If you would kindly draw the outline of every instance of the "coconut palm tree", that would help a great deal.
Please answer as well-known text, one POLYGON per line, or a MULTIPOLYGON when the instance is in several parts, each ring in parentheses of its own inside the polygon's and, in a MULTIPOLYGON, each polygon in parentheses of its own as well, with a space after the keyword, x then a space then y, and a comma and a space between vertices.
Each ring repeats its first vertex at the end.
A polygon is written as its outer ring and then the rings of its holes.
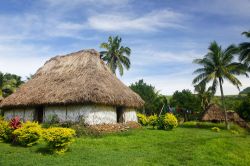
POLYGON ((208 87, 210 88, 206 89, 206 84, 204 83, 199 84, 194 86, 195 88, 195 92, 197 92, 197 95, 201 102, 201 107, 203 111, 205 111, 209 105, 213 96, 214 96, 214 91, 213 93, 212 87, 208 87))
MULTIPOLYGON (((244 42, 239 45, 240 51, 240 53, 239 60, 245 64, 249 66, 250 60, 250 42, 244 42)), ((250 31, 246 32, 241 33, 246 36, 246 37, 250 39, 250 31)))
POLYGON ((105 62, 114 74, 116 74, 117 67, 121 76, 123 75, 124 67, 128 70, 130 67, 130 61, 129 57, 131 52, 131 49, 128 47, 121 46, 122 39, 118 36, 112 37, 110 36, 107 43, 101 43, 100 47, 106 49, 106 51, 104 51, 100 52, 101 59, 105 62))
POLYGON ((240 75, 243 74, 247 75, 245 66, 239 63, 233 62, 234 56, 238 51, 237 47, 233 45, 231 45, 225 49, 224 49, 220 46, 214 41, 210 45, 208 49, 210 51, 201 59, 196 59, 195 58, 194 63, 203 66, 194 71, 194 74, 199 74, 193 79, 193 84, 201 84, 208 83, 212 81, 212 88, 213 92, 216 92, 216 89, 219 84, 221 96, 221 101, 223 106, 226 126, 228 130, 230 128, 229 127, 226 110, 224 99, 223 84, 225 79, 226 80, 227 80, 239 89, 240 85, 241 87, 241 83, 236 77, 236 75, 240 75))

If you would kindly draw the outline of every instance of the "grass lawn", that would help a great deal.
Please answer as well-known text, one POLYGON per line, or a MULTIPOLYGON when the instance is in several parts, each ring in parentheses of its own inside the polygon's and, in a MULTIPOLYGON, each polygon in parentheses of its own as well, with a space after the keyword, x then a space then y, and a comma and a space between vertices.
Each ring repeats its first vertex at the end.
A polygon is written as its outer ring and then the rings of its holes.
POLYGON ((238 165, 250 165, 250 135, 235 135, 227 131, 222 131, 218 133, 212 131, 208 129, 188 128, 177 128, 172 131, 166 131, 147 129, 143 129, 135 130, 120 134, 108 135, 96 138, 89 137, 77 138, 75 142, 71 145, 71 150, 63 155, 51 155, 46 153, 44 144, 40 144, 30 148, 17 147, 4 143, 0 143, 0 166, 18 165, 19 166, 38 166, 43 165, 47 166, 56 165, 114 165, 170 165, 200 165, 204 166, 219 165, 238 165))

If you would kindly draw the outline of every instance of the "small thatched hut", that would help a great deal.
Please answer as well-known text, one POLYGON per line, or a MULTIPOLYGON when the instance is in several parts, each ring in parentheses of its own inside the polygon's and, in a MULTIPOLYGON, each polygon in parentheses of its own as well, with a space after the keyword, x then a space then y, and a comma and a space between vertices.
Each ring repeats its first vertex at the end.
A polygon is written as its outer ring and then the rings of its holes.
POLYGON ((83 50, 81 51, 62 56, 57 56, 47 61, 43 67, 38 70, 31 80, 24 84, 14 93, 2 101, 1 108, 3 110, 5 118, 9 119, 15 116, 18 116, 24 120, 33 120, 41 122, 50 121, 52 117, 56 116, 61 122, 66 121, 71 121, 75 122, 84 119, 86 123, 91 125, 96 124, 105 124, 132 121, 137 121, 136 109, 142 107, 144 102, 139 96, 121 82, 109 69, 100 58, 100 56, 98 52, 94 50, 83 50))
MULTIPOLYGON (((201 118, 202 121, 221 122, 226 120, 225 119, 224 113, 222 108, 215 104, 211 104, 203 114, 201 118)), ((242 127, 249 127, 247 123, 241 118, 240 117, 236 112, 234 112, 230 111, 232 112, 227 112, 228 121, 234 122, 241 126, 242 127)))

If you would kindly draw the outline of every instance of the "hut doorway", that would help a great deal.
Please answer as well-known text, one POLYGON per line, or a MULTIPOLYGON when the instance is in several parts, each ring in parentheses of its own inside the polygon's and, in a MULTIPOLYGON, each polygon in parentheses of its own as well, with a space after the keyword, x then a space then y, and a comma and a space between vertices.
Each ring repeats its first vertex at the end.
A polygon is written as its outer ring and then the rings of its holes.
POLYGON ((43 122, 44 111, 44 107, 42 106, 37 107, 35 108, 34 117, 34 121, 38 121, 36 122, 41 123, 43 122))
POLYGON ((124 116, 124 111, 122 107, 117 107, 116 109, 117 119, 117 123, 123 123, 124 122, 124 118, 123 114, 124 116))

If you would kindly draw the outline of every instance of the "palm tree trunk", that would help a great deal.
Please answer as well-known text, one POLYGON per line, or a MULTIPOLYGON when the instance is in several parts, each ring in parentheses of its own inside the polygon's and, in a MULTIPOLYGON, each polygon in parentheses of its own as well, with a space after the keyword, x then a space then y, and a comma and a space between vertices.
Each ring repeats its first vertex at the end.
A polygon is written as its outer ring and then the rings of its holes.
POLYGON ((229 131, 230 127, 228 121, 226 108, 224 100, 224 96, 222 84, 222 80, 223 79, 219 78, 220 89, 221 95, 221 99, 223 107, 224 113, 224 115, 226 127, 229 131))

